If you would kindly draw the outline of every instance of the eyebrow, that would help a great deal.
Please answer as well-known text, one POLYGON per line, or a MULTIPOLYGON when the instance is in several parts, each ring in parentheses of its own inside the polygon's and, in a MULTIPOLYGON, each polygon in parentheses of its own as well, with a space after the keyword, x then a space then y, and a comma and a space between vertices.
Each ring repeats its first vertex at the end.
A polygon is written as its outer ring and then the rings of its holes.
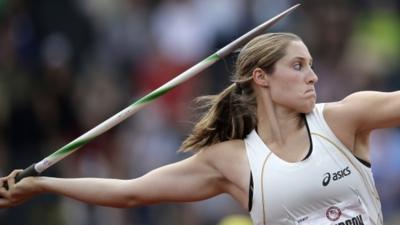
MULTIPOLYGON (((307 58, 302 57, 298 56, 296 57, 295 57, 291 60, 296 60, 307 61, 307 58)), ((313 64, 313 58, 308 59, 310 60, 310 64, 313 64)))

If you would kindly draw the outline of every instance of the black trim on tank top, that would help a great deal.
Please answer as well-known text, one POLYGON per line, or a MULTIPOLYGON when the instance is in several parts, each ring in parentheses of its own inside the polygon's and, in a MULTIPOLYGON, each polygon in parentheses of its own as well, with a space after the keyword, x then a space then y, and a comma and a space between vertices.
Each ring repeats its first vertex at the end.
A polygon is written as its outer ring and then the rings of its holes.
MULTIPOLYGON (((309 151, 303 160, 306 160, 311 154, 313 149, 313 145, 311 135, 306 117, 306 116, 307 115, 303 114, 307 130, 309 138, 310 146, 310 147, 309 151)), ((358 157, 353 154, 358 161, 359 161, 365 166, 369 168, 371 168, 371 163, 364 160, 358 157)))
POLYGON ((307 154, 303 160, 305 160, 310 157, 311 154, 313 150, 313 146, 311 134, 308 123, 306 117, 306 116, 307 115, 303 114, 304 119, 307 131, 308 137, 309 137, 309 141, 310 145, 309 150, 307 154))
POLYGON ((248 208, 249 213, 251 211, 253 203, 253 190, 254 186, 252 173, 250 170, 250 177, 249 192, 248 208))
POLYGON ((358 161, 359 161, 364 165, 369 168, 371 168, 371 163, 364 160, 358 157, 353 154, 358 161))

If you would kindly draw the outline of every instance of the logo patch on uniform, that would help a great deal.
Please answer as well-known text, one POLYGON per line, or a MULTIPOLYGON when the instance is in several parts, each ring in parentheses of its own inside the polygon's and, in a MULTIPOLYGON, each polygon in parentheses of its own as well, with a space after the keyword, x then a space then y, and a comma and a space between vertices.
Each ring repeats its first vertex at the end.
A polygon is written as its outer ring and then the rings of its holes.
POLYGON ((347 167, 345 168, 340 170, 333 173, 328 172, 324 174, 323 181, 322 179, 322 184, 324 187, 328 185, 329 184, 331 180, 336 181, 351 174, 351 171, 349 167, 347 167))
POLYGON ((329 207, 326 212, 326 217, 331 221, 335 221, 339 219, 341 215, 342 214, 340 209, 338 207, 334 206, 330 207, 329 207))

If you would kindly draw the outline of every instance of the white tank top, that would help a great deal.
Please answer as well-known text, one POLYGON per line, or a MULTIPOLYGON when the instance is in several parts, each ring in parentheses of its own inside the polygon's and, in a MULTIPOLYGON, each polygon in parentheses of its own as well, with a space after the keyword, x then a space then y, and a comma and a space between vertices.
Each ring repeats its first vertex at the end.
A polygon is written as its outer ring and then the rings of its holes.
POLYGON ((252 207, 250 212, 254 225, 379 225, 383 225, 380 201, 373 179, 371 169, 360 162, 341 142, 334 134, 327 124, 322 114, 324 104, 317 104, 313 111, 305 116, 311 138, 311 154, 305 160, 294 163, 286 162, 271 152, 254 129, 245 139, 246 150, 254 182, 253 191, 252 207))

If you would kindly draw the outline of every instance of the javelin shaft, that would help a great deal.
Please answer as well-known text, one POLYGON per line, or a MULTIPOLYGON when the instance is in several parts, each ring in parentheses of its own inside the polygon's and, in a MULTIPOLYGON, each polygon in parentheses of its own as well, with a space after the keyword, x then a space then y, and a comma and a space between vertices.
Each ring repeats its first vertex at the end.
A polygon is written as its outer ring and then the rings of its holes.
POLYGON ((246 43, 272 26, 282 18, 300 5, 299 3, 251 30, 213 54, 198 63, 150 93, 140 99, 105 121, 90 130, 37 163, 30 166, 17 175, 16 180, 17 182, 25 177, 30 176, 38 175, 54 164, 71 154, 98 136, 102 134, 123 121, 159 97, 165 94, 180 84, 203 71, 221 59, 225 57, 246 43))

